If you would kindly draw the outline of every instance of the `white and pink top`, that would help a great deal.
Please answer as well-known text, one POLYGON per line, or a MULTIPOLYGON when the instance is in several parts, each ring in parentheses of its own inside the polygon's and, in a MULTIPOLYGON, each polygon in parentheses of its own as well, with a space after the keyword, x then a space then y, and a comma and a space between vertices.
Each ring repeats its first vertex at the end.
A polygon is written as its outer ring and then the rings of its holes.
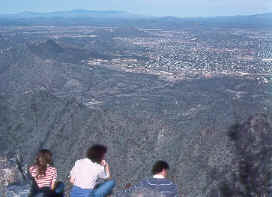
POLYGON ((31 175, 35 180, 39 188, 47 187, 51 187, 52 184, 56 182, 57 176, 57 172, 56 168, 48 165, 46 170, 45 175, 41 175, 37 176, 38 174, 38 167, 36 166, 31 166, 29 169, 29 171, 31 175))

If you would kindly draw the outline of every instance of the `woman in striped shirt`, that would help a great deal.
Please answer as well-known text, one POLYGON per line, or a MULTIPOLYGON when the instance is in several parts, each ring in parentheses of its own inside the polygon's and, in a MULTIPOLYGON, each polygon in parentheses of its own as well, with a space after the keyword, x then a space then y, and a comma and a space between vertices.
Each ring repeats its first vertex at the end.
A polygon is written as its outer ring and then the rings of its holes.
POLYGON ((36 157, 36 161, 34 165, 29 168, 29 172, 31 176, 34 180, 33 181, 34 183, 31 192, 30 196, 34 196, 38 193, 43 193, 47 196, 62 196, 64 187, 63 183, 59 182, 60 183, 56 184, 57 175, 57 171, 55 167, 53 167, 52 154, 49 150, 45 149, 41 149, 38 153, 36 157))

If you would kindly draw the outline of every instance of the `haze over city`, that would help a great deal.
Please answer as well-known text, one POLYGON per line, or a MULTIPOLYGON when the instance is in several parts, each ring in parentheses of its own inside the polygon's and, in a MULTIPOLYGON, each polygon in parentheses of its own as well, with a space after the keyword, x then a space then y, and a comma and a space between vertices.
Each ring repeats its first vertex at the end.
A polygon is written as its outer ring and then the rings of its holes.
POLYGON ((70 0, 57 0, 59 1, 49 0, 45 1, 41 0, 24 0, 20 1, 15 0, 1 2, 0 14, 16 13, 25 11, 38 12, 44 12, 63 11, 77 9, 100 10, 117 10, 130 12, 136 14, 151 16, 165 16, 188 17, 194 17, 221 16, 244 15, 272 12, 272 2, 269 0, 220 0, 193 0, 189 1, 181 0, 171 0, 167 1, 163 0, 138 0, 134 1, 114 0, 80 0, 76 1, 70 0))

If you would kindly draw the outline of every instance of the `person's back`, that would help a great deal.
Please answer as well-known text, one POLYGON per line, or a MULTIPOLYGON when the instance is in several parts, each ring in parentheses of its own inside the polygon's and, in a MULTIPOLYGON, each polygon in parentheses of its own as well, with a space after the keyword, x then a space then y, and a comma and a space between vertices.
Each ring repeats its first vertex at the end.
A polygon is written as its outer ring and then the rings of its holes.
POLYGON ((52 188, 51 184, 55 184, 57 175, 57 171, 56 168, 49 165, 47 165, 45 172, 44 170, 44 175, 40 175, 39 172, 39 167, 36 165, 29 167, 29 171, 31 175, 35 180, 39 188, 46 188, 44 187, 52 188))
POLYGON ((70 192, 70 197, 91 197, 89 196, 100 197, 107 196, 112 190, 115 184, 115 180, 107 180, 111 177, 110 172, 109 165, 104 159, 107 149, 105 145, 95 144, 88 149, 86 156, 87 157, 76 161, 70 173, 70 181, 73 185, 73 186, 70 192), (98 186, 96 181, 100 178, 106 180, 98 186))
POLYGON ((142 185, 140 186, 145 187, 153 190, 158 191, 166 197, 173 197, 177 196, 177 186, 173 182, 166 178, 149 178, 144 180, 138 185, 142 185))
POLYGON ((104 170, 104 167, 94 162, 87 158, 84 158, 77 161, 76 160, 75 166, 71 172, 71 176, 72 175, 74 179, 73 184, 84 189, 87 189, 94 188, 97 179, 100 178, 107 178, 110 176, 106 174, 104 170))
POLYGON ((52 166, 52 154, 49 150, 45 149, 41 149, 38 153, 36 157, 36 161, 34 165, 32 165, 29 169, 29 173, 32 178, 32 186, 31 191, 29 196, 32 197, 40 196, 57 197, 63 197, 64 185, 62 182, 56 182, 57 176, 57 172, 56 168, 52 166))
POLYGON ((176 197, 178 196, 178 192, 177 185, 173 183, 173 182, 166 178, 168 174, 169 166, 167 162, 159 160, 160 161, 155 162, 155 163, 152 168, 152 172, 153 176, 152 178, 144 179, 143 182, 142 180, 138 186, 143 187, 145 187, 153 190, 158 191, 166 197, 176 197))

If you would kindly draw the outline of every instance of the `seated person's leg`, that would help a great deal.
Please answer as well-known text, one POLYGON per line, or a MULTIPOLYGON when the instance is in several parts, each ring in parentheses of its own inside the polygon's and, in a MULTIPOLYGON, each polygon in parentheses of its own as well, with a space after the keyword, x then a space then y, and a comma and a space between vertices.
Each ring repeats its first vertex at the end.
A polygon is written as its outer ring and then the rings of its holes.
POLYGON ((62 182, 57 182, 54 190, 57 195, 59 196, 63 196, 64 190, 64 183, 62 182))
POLYGON ((73 186, 70 192, 70 197, 91 197, 91 191, 93 190, 87 189, 82 189, 76 186, 73 186))
POLYGON ((94 188, 93 193, 94 197, 104 197, 109 194, 110 194, 112 190, 115 185, 115 181, 113 180, 110 180, 106 181, 100 185, 95 189, 94 188))

